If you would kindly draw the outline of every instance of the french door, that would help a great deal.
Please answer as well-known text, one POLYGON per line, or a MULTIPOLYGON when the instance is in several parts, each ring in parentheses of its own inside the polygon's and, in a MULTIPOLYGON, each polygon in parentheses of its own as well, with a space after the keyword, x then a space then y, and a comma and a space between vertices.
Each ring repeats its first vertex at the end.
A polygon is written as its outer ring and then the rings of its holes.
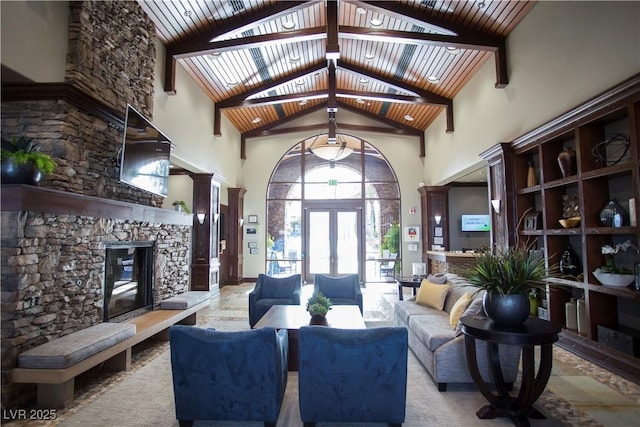
POLYGON ((349 274, 359 274, 362 278, 362 255, 363 251, 362 238, 362 209, 360 204, 348 200, 345 204, 340 201, 332 201, 331 207, 328 207, 326 201, 319 204, 307 203, 305 207, 305 253, 304 262, 305 280, 311 284, 316 274, 325 274, 333 276, 349 274))

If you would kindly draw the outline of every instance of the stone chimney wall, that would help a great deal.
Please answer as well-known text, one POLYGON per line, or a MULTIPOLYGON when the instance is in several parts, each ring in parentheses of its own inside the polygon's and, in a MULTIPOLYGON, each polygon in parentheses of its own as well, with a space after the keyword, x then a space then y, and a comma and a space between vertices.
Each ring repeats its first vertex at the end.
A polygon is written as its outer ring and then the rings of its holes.
MULTIPOLYGON (((36 211, 7 211, 4 205, 1 215, 1 301, 2 323, 1 354, 2 408, 23 408, 34 401, 35 386, 10 383, 9 372, 16 366, 18 354, 40 344, 102 321, 106 244, 130 241, 155 241, 154 303, 188 290, 190 285, 191 245, 192 226, 175 223, 156 223, 144 219, 127 219, 87 215, 82 212, 65 214, 49 213, 45 207, 36 211)), ((82 195, 160 208, 163 198, 120 183, 117 159, 123 136, 121 125, 82 107, 82 103, 48 99, 38 100, 2 102, 2 137, 23 136, 34 139, 58 164, 55 173, 44 177, 41 187, 82 195)), ((151 119, 155 58, 155 27, 136 2, 104 1, 69 2, 70 12, 67 82, 124 116, 127 102, 151 119)))

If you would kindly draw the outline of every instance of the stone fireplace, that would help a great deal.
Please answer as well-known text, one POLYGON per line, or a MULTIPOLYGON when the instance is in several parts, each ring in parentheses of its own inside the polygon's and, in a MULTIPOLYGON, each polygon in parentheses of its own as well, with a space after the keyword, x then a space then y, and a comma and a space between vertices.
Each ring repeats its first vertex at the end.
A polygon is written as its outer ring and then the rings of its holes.
MULTIPOLYGON (((139 292, 141 309, 154 309, 163 299, 189 290, 193 216, 159 208, 164 199, 120 183, 117 153, 121 145, 125 107, 129 103, 152 120, 156 47, 155 27, 136 2, 107 2, 81 1, 69 3, 69 26, 65 82, 33 83, 27 77, 7 82, 3 66, 2 97, 2 137, 23 136, 35 140, 43 151, 52 155, 57 164, 55 172, 45 177, 40 187, 2 185, 1 204, 2 404, 3 408, 20 407, 31 402, 36 393, 34 385, 11 384, 9 373, 16 365, 18 354, 42 343, 104 321, 105 295, 108 249, 144 244, 140 257, 147 261, 149 287, 139 292)), ((131 260, 121 256, 122 274, 131 260)), ((118 306, 129 304, 123 296, 118 306)), ((115 299, 113 290, 108 304, 115 299)), ((134 256, 131 274, 137 261, 134 256)))

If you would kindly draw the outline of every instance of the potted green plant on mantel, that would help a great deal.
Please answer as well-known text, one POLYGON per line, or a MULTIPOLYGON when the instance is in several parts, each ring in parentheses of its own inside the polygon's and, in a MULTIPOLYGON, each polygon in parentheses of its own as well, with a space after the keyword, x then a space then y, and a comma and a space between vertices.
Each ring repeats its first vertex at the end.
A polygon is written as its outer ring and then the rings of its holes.
POLYGON ((186 203, 182 200, 177 200, 172 203, 172 205, 175 207, 176 211, 183 212, 190 214, 191 212, 189 208, 187 207, 186 203))
POLYGON ((308 299, 306 306, 306 310, 310 313, 311 317, 310 324, 313 325, 327 325, 326 315, 331 308, 332 304, 331 300, 327 297, 321 292, 318 292, 308 299))
POLYGON ((493 251, 489 249, 477 253, 468 268, 462 271, 461 275, 470 285, 486 292, 484 296, 483 306, 486 313, 495 323, 503 325, 520 325, 527 319, 530 313, 529 293, 533 290, 540 290, 544 292, 548 283, 547 279, 555 276, 556 267, 547 268, 543 257, 526 247, 520 246, 497 248, 493 251))
POLYGON ((39 185, 41 179, 44 174, 50 174, 55 170, 56 164, 50 155, 40 152, 40 146, 30 139, 23 136, 19 138, 13 137, 9 139, 2 138, 1 143, 1 178, 3 184, 20 184, 39 185))

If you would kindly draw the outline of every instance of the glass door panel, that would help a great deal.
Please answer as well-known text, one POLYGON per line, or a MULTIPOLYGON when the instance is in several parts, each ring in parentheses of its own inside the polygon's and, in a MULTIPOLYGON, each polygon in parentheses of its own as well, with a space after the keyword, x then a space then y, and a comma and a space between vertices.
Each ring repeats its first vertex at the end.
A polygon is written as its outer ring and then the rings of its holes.
POLYGON ((330 217, 328 211, 310 211, 308 217, 308 244, 307 257, 308 263, 307 274, 313 275, 318 274, 330 274, 331 270, 331 262, 330 240, 328 234, 330 227, 330 217))
POLYGON ((332 276, 351 274, 361 274, 362 241, 361 236, 361 209, 351 207, 337 208, 314 207, 307 209, 306 221, 307 227, 306 237, 305 280, 309 283, 313 282, 315 274, 326 274, 332 276))
POLYGON ((339 275, 348 274, 357 274, 359 271, 359 265, 358 258, 359 250, 358 227, 358 212, 354 211, 338 211, 336 224, 337 228, 337 240, 336 245, 337 251, 337 272, 339 275))

